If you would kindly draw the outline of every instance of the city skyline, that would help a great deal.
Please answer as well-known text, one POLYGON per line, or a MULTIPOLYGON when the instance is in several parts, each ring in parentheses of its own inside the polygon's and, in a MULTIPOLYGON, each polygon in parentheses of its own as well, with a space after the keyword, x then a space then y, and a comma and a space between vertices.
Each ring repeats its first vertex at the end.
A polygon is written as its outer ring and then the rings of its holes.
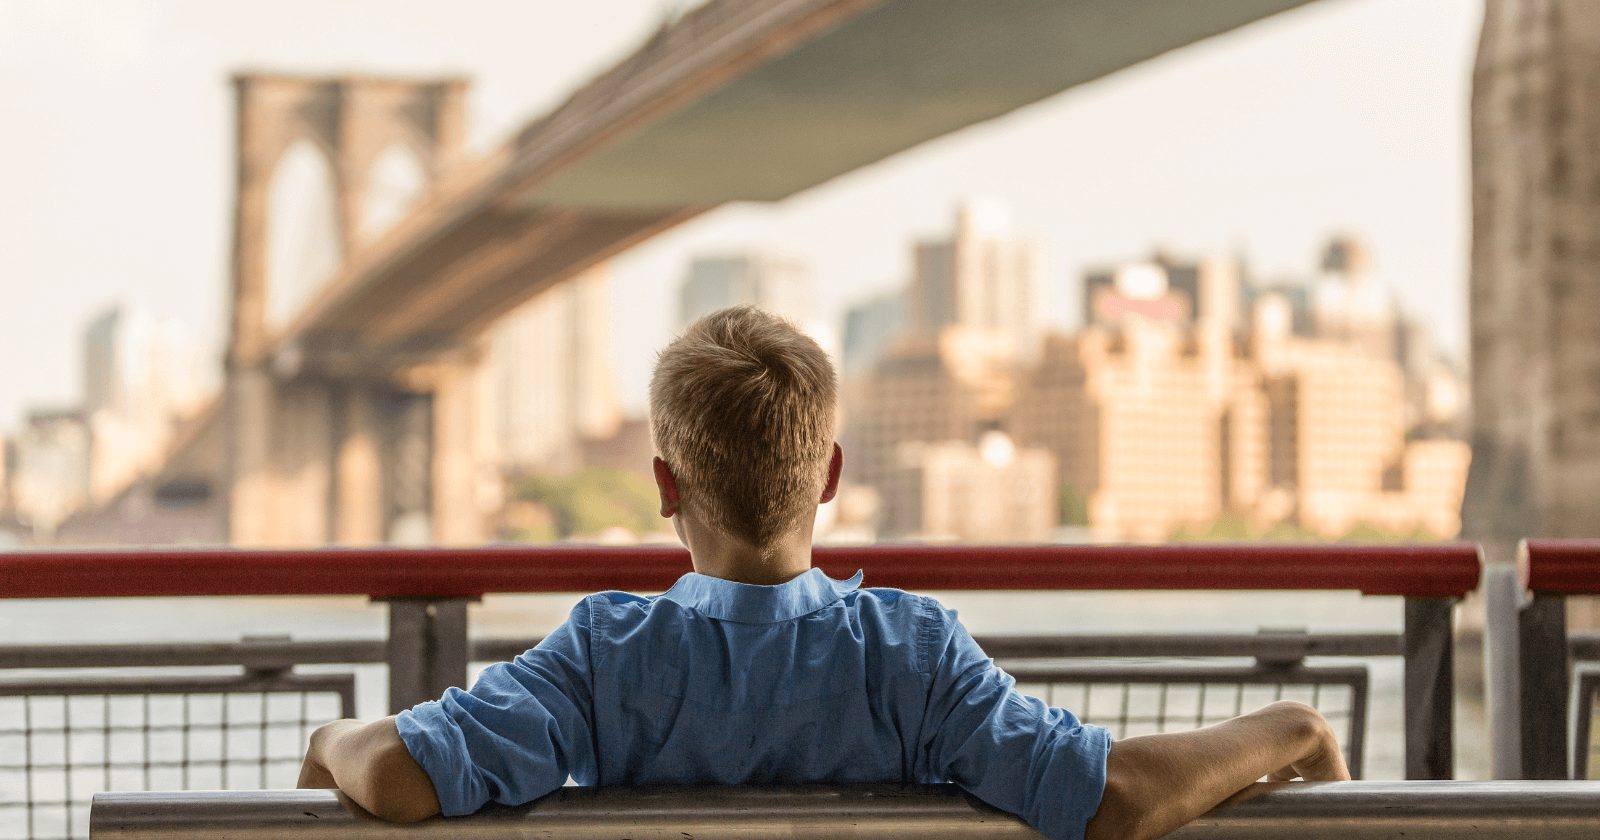
MULTIPOLYGON (((1086 406, 1110 392, 1060 394, 1061 382, 1130 375, 1114 371, 1129 360, 1134 384, 1162 380, 1163 403, 1194 403, 1189 414, 1160 409, 1169 422, 1153 439, 1185 451, 1204 445, 1189 439, 1220 410, 1261 426, 1261 393, 1217 410, 1213 393, 1257 387, 1250 372, 1235 385, 1209 379, 1234 364, 1254 365, 1286 382, 1289 390, 1264 396, 1292 416, 1300 393, 1316 393, 1307 406, 1369 404, 1374 429, 1343 428, 1339 419, 1317 419, 1313 452, 1348 449, 1339 440, 1371 437, 1367 460, 1354 469, 1357 499, 1316 529, 1327 537, 1370 525, 1377 484, 1411 487, 1411 474, 1436 476, 1421 503, 1394 493, 1381 504, 1405 500, 1396 523, 1426 517, 1435 536, 1452 535, 1466 459, 1461 410, 1462 370, 1441 359, 1430 336, 1394 305, 1394 291, 1373 279, 1371 254, 1360 239, 1332 236, 1296 286, 1253 284, 1234 260, 1160 252, 1087 271, 1078 329, 1051 328, 1029 307, 1037 243, 1013 233, 1005 208, 992 203, 961 206, 942 235, 901 243, 918 265, 912 282, 848 312, 842 323, 809 320, 800 324, 832 350, 842 336, 842 407, 851 486, 874 493, 850 506, 897 500, 892 484, 925 499, 921 505, 884 505, 878 513, 846 522, 849 534, 873 533, 875 517, 892 537, 922 535, 926 515, 972 540, 1007 533, 1043 540, 1052 534, 1057 474, 1104 532, 1154 539, 1243 512, 1212 491, 1262 482, 1213 476, 1220 454, 1195 451, 1188 513, 1164 512, 1167 471, 1142 467, 1108 472, 1119 483, 1144 475, 1155 489, 1127 526, 1113 524, 1114 500, 1098 506, 1094 450, 1147 451, 1126 441, 1150 432, 1149 405, 1108 426, 1077 415, 1124 408, 1086 406), (1021 506, 978 529, 983 518, 951 518, 948 487, 982 479, 1014 487, 1021 506), (1023 434, 1016 456, 994 461, 980 439, 984 430, 1023 434), (1398 450, 1402 433, 1450 442, 1398 450), (910 384, 902 395, 877 380, 886 371, 910 384), (910 464, 896 441, 908 434, 920 449, 910 464), (1261 350, 1268 334, 1279 344, 1313 340, 1297 349, 1261 350), (898 314, 869 313, 890 301, 898 314)), ((473 379, 473 472, 501 506, 519 475, 575 475, 596 466, 646 476, 650 445, 637 417, 626 417, 614 390, 606 265, 531 300, 497 324, 473 379)), ((20 504, 34 521, 52 522, 75 510, 96 511, 146 473, 193 409, 183 379, 152 389, 174 362, 172 340, 145 315, 119 311, 106 312, 84 331, 86 403, 59 417, 37 411, 14 444, 20 504)), ((804 299, 805 267, 755 251, 690 255, 677 286, 685 318, 707 305, 754 304, 776 312, 804 299)), ((1297 479, 1274 472, 1278 498, 1248 517, 1266 523, 1296 509, 1281 496, 1297 479)), ((1224 472, 1248 475, 1267 466, 1247 459, 1224 472)), ((1133 401, 1148 401, 1147 385, 1133 385, 1133 401)))
MULTIPOLYGON (((902 241, 939 228, 959 196, 989 193, 1014 206, 1021 230, 1048 245, 1041 290, 1049 320, 1068 324, 1067 303, 1082 265, 1144 253, 1153 243, 1185 251, 1234 251, 1242 238, 1253 266, 1267 276, 1304 264, 1321 238, 1342 227, 1367 236, 1408 311, 1433 314, 1442 342, 1460 352, 1463 267, 1465 86, 1477 4, 1410 4, 1400 15, 1369 2, 1330 2, 1285 14, 928 145, 774 206, 732 205, 643 246, 617 260, 614 335, 624 405, 637 410, 652 353, 671 334, 670 301, 686 253, 775 245, 809 262, 819 285, 816 311, 837 322, 845 306, 905 282, 902 241), (1204 167, 1165 160, 1173 124, 1191 128, 1185 150, 1199 160, 1235 166, 1261 149, 1248 144, 1217 159, 1217 149, 1257 135, 1259 144, 1294 147, 1297 113, 1326 136, 1320 158, 1307 147, 1232 173, 1222 189, 1204 167), (1239 218, 1285 216, 1278 200, 1292 194, 1305 209, 1259 231, 1239 218), (1115 146, 1149 158, 1153 141, 1163 143, 1147 168, 1116 167, 1115 146), (1192 211, 1208 195, 1215 214, 1192 211), (1426 47, 1406 38, 1427 30, 1426 47)), ((267 40, 310 12, 295 5, 248 36, 229 29, 201 6, 138 7, 92 24, 69 5, 13 6, 37 43, 4 50, 8 68, 38 62, 40 49, 56 49, 79 65, 42 90, 22 89, 12 81, 22 115, 61 111, 62 101, 92 112, 109 85, 107 73, 128 73, 121 85, 184 77, 176 89, 213 103, 171 120, 177 101, 166 91, 140 98, 139 126, 116 148, 90 143, 103 136, 67 119, 46 156, 11 149, 10 159, 42 164, 27 172, 12 162, 30 208, 6 204, 8 251, 19 254, 19 272, 40 277, 11 290, 15 311, 54 316, 15 319, 6 325, 10 358, 44 358, 37 370, 11 370, 0 393, 0 429, 13 426, 25 406, 74 402, 71 346, 90 309, 118 299, 132 307, 186 319, 199 330, 214 360, 224 291, 220 258, 227 222, 204 207, 229 201, 223 72, 241 64, 326 67, 330 36, 313 33, 291 49, 267 40), (191 175, 158 200, 141 190, 123 155, 187 150, 191 175), (113 211, 142 194, 163 211, 148 225, 106 225, 99 204, 113 211), (101 235, 82 255, 60 244, 87 223, 101 235), (154 62, 155 48, 177 33, 192 49, 154 62), (94 180, 105 164, 122 166, 122 180, 94 180)), ((360 39, 341 55, 371 71, 467 70, 476 78, 468 128, 474 149, 557 99, 652 28, 659 10, 624 2, 576 12, 562 22, 585 32, 582 45, 471 67, 468 51, 418 43, 429 12, 421 3, 378 18, 373 47, 360 39)), ((538 26, 554 11, 533 10, 512 21, 560 42, 558 25, 538 26)), ((462 28, 507 9, 481 4, 468 10, 462 28)), ((323 21, 367 10, 357 3, 323 21)))

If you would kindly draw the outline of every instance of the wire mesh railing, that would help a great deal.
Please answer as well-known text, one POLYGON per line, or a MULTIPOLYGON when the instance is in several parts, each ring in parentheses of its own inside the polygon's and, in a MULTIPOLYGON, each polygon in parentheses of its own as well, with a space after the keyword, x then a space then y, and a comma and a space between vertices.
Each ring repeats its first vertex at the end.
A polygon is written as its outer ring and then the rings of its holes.
MULTIPOLYGON (((294 665, 342 663, 356 667, 384 662, 384 645, 372 640, 294 641, 286 637, 253 637, 237 643, 0 646, 0 671, 54 665, 77 672, 69 678, 13 678, 0 683, 0 840, 65 840, 84 836, 89 796, 98 791, 252 790, 291 787, 311 729, 331 719, 355 716, 356 694, 352 674, 297 674, 294 665), (229 664, 246 667, 243 675, 192 673, 229 664)), ((1122 737, 1207 726, 1278 699, 1297 699, 1317 707, 1343 733, 1348 763, 1359 777, 1363 763, 1369 682, 1366 665, 1307 666, 1302 657, 1394 655, 1400 647, 1399 636, 1379 634, 1314 634, 1282 629, 1255 633, 980 637, 1023 691, 1071 710, 1085 721, 1110 727, 1122 737)), ((478 663, 509 658, 539 643, 533 638, 473 640, 472 655, 478 663)))
POLYGON ((1144 663, 1131 665, 1091 664, 1076 666, 1007 665, 1006 669, 1017 681, 1020 690, 1073 711, 1081 721, 1105 726, 1121 737, 1189 730, 1218 723, 1278 700, 1298 700, 1317 708, 1339 732, 1353 778, 1362 778, 1370 678, 1366 666, 1228 666, 1144 663))
POLYGON ((293 787, 310 731, 325 722, 354 714, 354 680, 349 674, 305 675, 275 672, 233 675, 136 676, 130 677, 89 675, 65 679, 12 679, 0 683, 0 840, 70 840, 87 836, 89 802, 95 792, 215 789, 236 790, 293 787))

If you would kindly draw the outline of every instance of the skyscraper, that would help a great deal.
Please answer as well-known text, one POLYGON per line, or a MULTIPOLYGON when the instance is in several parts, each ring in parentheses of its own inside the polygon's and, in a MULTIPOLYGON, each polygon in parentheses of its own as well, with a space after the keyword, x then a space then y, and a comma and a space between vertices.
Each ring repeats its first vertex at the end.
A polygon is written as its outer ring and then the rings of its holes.
POLYGON ((948 238, 918 242, 914 250, 914 272, 910 295, 912 327, 922 336, 932 336, 950 326, 985 332, 1005 339, 1014 358, 1033 358, 1039 330, 1035 299, 1039 256, 1037 244, 1014 235, 1005 208, 988 201, 971 201, 958 208, 953 234, 948 238))
POLYGON ((1208 524, 1229 509, 1230 496, 1247 493, 1250 460, 1259 463, 1259 450, 1244 420, 1260 417, 1251 396, 1248 364, 1235 356, 1232 339, 1176 325, 1135 320, 1118 327, 1091 326, 1078 336, 1052 336, 1025 386, 1018 389, 1014 425, 1019 441, 1051 451, 1058 466, 1063 518, 1074 516, 1067 508, 1079 505, 1081 521, 1105 535, 1143 540, 1164 539, 1183 527, 1208 524))
POLYGON ((883 490, 891 474, 899 470, 904 443, 971 443, 986 429, 999 427, 1011 408, 1017 377, 1017 364, 1010 354, 1013 346, 1008 338, 989 332, 949 326, 933 338, 913 335, 897 345, 865 374, 846 381, 844 443, 851 455, 845 459, 845 474, 850 480, 883 490))
POLYGON ((582 441, 612 435, 621 420, 611 356, 609 274, 603 266, 548 289, 498 323, 489 337, 489 351, 483 371, 486 428, 485 461, 500 468, 567 471, 582 466, 582 441))
POLYGON ((1176 323, 1206 323, 1232 332, 1243 327, 1243 291, 1239 263, 1232 259, 1216 257, 1190 261, 1180 260, 1159 252, 1149 260, 1089 271, 1085 277, 1083 287, 1083 324, 1113 325, 1130 319, 1176 323))
POLYGON ((846 313, 843 337, 842 373, 847 376, 865 372, 881 359, 892 343, 905 330, 907 318, 905 290, 896 290, 869 299, 849 308, 846 313))
POLYGON ((12 449, 11 445, 4 436, 0 434, 0 517, 11 511, 11 471, 12 449))
POLYGON ((84 332, 84 398, 82 414, 93 439, 90 467, 89 501, 97 503, 107 500, 157 464, 163 456, 179 421, 194 410, 200 398, 200 359, 189 333, 179 322, 120 307, 106 311, 90 323, 84 332))
POLYGON ((14 470, 11 483, 14 509, 22 520, 38 534, 49 536, 70 515, 88 502, 90 491, 90 433, 81 413, 74 410, 44 410, 31 412, 13 444, 14 470))
POLYGON ((1311 290, 1311 313, 1316 334, 1384 358, 1395 358, 1398 312, 1392 293, 1376 280, 1370 254, 1364 243, 1352 236, 1334 237, 1325 248, 1321 273, 1311 290))
POLYGON ((175 415, 186 413, 198 401, 200 378, 196 347, 187 330, 174 319, 159 319, 142 312, 118 307, 106 311, 87 325, 84 334, 84 410, 86 414, 108 412, 134 422, 169 421, 175 415))
POLYGON ((729 306, 752 305, 804 327, 810 315, 810 290, 809 277, 804 263, 786 256, 763 252, 744 253, 698 257, 692 260, 680 291, 678 329, 682 330, 700 317, 729 306))
POLYGON ((887 536, 991 542, 1038 542, 1047 540, 1056 523, 1055 468, 1050 454, 1039 448, 1019 448, 1005 433, 990 429, 973 442, 906 443, 884 487, 881 532, 887 536))

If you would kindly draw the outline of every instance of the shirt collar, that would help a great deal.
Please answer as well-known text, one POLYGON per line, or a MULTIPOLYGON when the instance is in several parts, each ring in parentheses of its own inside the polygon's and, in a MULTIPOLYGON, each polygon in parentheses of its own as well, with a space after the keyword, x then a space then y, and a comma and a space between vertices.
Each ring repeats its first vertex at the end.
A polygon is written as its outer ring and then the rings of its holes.
POLYGON ((846 594, 859 588, 863 575, 860 570, 848 580, 836 581, 814 567, 781 585, 759 585, 736 582, 691 572, 684 575, 660 597, 694 610, 714 619, 744 623, 773 623, 792 619, 814 612, 839 600, 846 594))

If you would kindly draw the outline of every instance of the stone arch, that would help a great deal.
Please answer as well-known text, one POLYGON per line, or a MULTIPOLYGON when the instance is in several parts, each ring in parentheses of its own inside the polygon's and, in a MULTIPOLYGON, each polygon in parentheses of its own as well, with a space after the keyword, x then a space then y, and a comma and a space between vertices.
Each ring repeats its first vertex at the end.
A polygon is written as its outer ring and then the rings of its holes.
POLYGON ((410 143, 402 141, 392 143, 376 156, 366 173, 362 202, 357 224, 358 240, 364 242, 377 238, 390 228, 412 208, 425 190, 429 177, 421 158, 410 143))
POLYGON ((279 334, 340 265, 345 253, 335 171, 321 148, 303 137, 291 143, 278 160, 269 185, 265 231, 265 324, 268 334, 279 334))

